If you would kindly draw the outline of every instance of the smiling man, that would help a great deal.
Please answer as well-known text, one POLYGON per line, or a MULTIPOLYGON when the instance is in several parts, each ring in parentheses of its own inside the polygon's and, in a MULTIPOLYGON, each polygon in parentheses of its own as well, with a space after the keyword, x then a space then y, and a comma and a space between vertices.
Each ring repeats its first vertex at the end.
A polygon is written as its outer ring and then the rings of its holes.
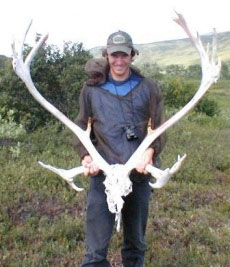
MULTIPOLYGON (((104 60, 90 60, 86 65, 86 69, 91 78, 82 89, 80 96, 80 109, 76 122, 82 129, 86 129, 88 121, 91 118, 92 124, 91 138, 97 150, 109 164, 124 164, 138 147, 146 135, 149 122, 152 129, 157 127, 162 123, 163 113, 163 101, 158 86, 152 81, 142 76, 131 64, 134 56, 139 53, 134 47, 131 37, 126 32, 118 31, 109 36, 106 48, 103 52, 104 60)), ((163 140, 160 136, 145 152, 135 170, 131 173, 130 178, 133 184, 133 191, 124 199, 125 203, 122 210, 122 217, 124 237, 122 251, 122 262, 124 267, 143 267, 146 246, 144 238, 148 214, 148 207, 151 191, 148 183, 149 179, 144 167, 148 164, 157 165, 159 154, 163 147, 163 140)), ((86 251, 82 266, 101 267, 110 266, 106 256, 115 221, 115 215, 108 210, 104 184, 105 176, 94 163, 91 157, 77 138, 74 145, 82 159, 82 165, 86 167, 85 176, 91 175, 90 186, 87 198, 86 241, 86 251)))

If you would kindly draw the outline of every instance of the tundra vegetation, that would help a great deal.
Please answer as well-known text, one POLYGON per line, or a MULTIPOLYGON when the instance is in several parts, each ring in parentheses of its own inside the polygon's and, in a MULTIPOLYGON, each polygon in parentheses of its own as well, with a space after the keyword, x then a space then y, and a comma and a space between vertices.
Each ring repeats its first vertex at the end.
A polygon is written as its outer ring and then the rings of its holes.
MULTIPOLYGON (((72 134, 37 103, 14 73, 9 59, 0 57, 0 166, 1 170, 0 189, 0 266, 79 266, 84 253, 86 191, 77 193, 62 180, 54 174, 45 170, 38 165, 38 159, 59 167, 69 168, 79 165, 80 160, 71 146, 72 134)), ((163 189, 153 191, 146 237, 148 247, 145 266, 229 266, 230 234, 229 228, 230 222, 230 129, 230 62, 224 62, 220 81, 212 87, 194 111, 167 132, 167 144, 161 158, 163 168, 172 164, 177 154, 187 153, 187 158, 182 168, 163 189)), ((44 96, 70 118, 74 119, 78 110, 78 97, 80 89, 87 77, 84 71, 84 64, 91 56, 81 43, 72 43, 66 42, 63 51, 52 45, 45 46, 39 53, 32 66, 32 74, 37 87, 44 96)), ((166 117, 170 116, 190 99, 198 86, 200 75, 200 65, 192 65, 185 68, 181 65, 171 65, 163 68, 155 64, 141 65, 141 70, 145 75, 158 81, 164 94, 166 109, 166 117)), ((114 234, 109 251, 109 256, 113 266, 119 266, 123 231, 114 234)), ((76 183, 88 188, 88 178, 82 177, 76 179, 76 183)), ((28 53, 30 47, 26 46, 24 53, 28 53)))

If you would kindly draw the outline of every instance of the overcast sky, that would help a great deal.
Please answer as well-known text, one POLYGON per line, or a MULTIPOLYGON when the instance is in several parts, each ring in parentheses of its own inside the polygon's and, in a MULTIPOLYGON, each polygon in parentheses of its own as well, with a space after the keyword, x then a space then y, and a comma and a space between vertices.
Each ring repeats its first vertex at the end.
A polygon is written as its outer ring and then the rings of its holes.
POLYGON ((124 30, 130 34, 135 44, 149 43, 159 41, 186 37, 184 33, 172 19, 174 16, 173 10, 175 9, 184 15, 188 23, 201 34, 211 32, 214 26, 218 32, 230 31, 230 15, 229 0, 126 0, 23 0, 1 0, 0 31, 0 54, 4 55, 11 56, 11 43, 13 38, 20 39, 31 19, 33 19, 33 24, 26 43, 32 44, 36 32, 42 34, 48 32, 49 36, 48 42, 56 45, 60 45, 65 41, 83 42, 85 48, 88 49, 97 46, 105 45, 108 35, 113 32, 119 30, 124 30))

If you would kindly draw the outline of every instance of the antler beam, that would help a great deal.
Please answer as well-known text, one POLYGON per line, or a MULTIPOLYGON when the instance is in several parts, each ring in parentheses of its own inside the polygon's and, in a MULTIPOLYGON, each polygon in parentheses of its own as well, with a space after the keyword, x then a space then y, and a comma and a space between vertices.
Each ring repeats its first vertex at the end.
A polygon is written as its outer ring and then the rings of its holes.
POLYGON ((178 112, 172 117, 156 129, 153 130, 152 133, 147 136, 135 152, 131 157, 125 165, 130 169, 134 168, 138 162, 139 156, 143 154, 144 152, 154 140, 171 127, 192 110, 197 104, 211 86, 214 83, 218 80, 220 75, 221 65, 220 59, 218 59, 218 62, 215 61, 216 55, 216 33, 214 29, 212 51, 212 55, 210 60, 208 54, 205 50, 198 33, 196 37, 192 34, 183 16, 176 12, 178 17, 173 20, 178 23, 187 34, 192 41, 198 52, 200 57, 202 70, 202 78, 201 83, 196 93, 190 101, 178 112))
POLYGON ((12 45, 13 55, 13 68, 16 73, 26 85, 29 91, 32 95, 40 104, 65 125, 75 134, 78 136, 82 143, 89 152, 90 150, 90 154, 95 162, 97 162, 100 167, 104 170, 109 170, 109 164, 102 158, 93 145, 89 137, 88 130, 85 131, 75 124, 56 108, 45 99, 38 91, 34 85, 30 73, 30 65, 34 57, 38 51, 48 38, 48 34, 43 35, 40 39, 36 45, 29 54, 23 63, 23 57, 22 52, 25 39, 31 25, 31 23, 26 31, 21 48, 18 53, 17 51, 15 41, 12 45))

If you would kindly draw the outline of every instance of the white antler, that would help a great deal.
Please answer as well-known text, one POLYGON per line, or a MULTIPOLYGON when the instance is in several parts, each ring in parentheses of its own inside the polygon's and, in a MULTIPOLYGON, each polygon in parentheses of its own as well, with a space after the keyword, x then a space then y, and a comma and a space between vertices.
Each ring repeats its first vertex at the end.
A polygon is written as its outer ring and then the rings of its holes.
MULTIPOLYGON (((119 231, 120 223, 120 215, 123 204, 123 200, 122 197, 130 193, 132 189, 132 184, 129 178, 129 174, 124 165, 109 165, 101 156, 97 151, 90 140, 88 127, 86 131, 84 131, 70 120, 62 113, 45 99, 38 91, 34 85, 30 73, 30 65, 34 57, 40 48, 48 38, 47 34, 41 37, 36 45, 29 54, 24 63, 23 58, 23 47, 25 40, 27 34, 32 23, 30 23, 23 38, 23 42, 17 50, 15 42, 12 44, 13 56, 13 68, 16 73, 25 83, 29 91, 38 102, 46 109, 70 129, 79 139, 85 147, 91 156, 93 160, 101 170, 103 170, 106 176, 106 182, 107 186, 106 190, 108 206, 110 211, 116 213, 117 228, 119 231), (113 193, 115 188, 117 193, 116 195, 113 193)), ((63 178, 77 191, 81 191, 82 189, 76 186, 73 181, 73 177, 83 172, 85 168, 80 167, 69 170, 62 170, 40 162, 39 163, 44 167, 54 172, 63 178)))
MULTIPOLYGON (((135 152, 130 158, 126 164, 128 170, 133 169, 136 165, 139 159, 139 156, 143 154, 145 150, 149 147, 152 142, 164 132, 175 124, 188 113, 192 110, 203 96, 213 83, 217 81, 220 75, 221 65, 220 58, 216 64, 215 60, 216 56, 216 33, 214 29, 214 31, 211 60, 210 61, 209 56, 205 50, 198 34, 196 37, 192 34, 183 16, 176 12, 178 17, 174 19, 183 29, 187 34, 192 41, 196 48, 199 54, 201 62, 202 70, 202 78, 201 83, 196 93, 192 99, 178 112, 175 115, 165 122, 159 127, 151 132, 143 141, 135 152)), ((160 176, 156 175, 156 179, 164 179, 160 176)), ((163 180, 161 184, 166 184, 163 180)), ((150 185, 154 188, 154 183, 150 185)), ((170 178, 167 175, 167 179, 166 180, 170 178)), ((183 160, 186 157, 182 157, 183 160)))
POLYGON ((149 165, 146 166, 146 170, 154 177, 155 177, 157 181, 154 183, 149 183, 152 188, 162 188, 168 181, 180 168, 182 164, 186 157, 186 153, 182 158, 178 155, 178 159, 177 161, 170 169, 168 168, 163 171, 153 166, 149 165))
POLYGON ((82 166, 70 169, 71 170, 66 170, 58 168, 56 168, 50 165, 44 164, 43 162, 39 161, 39 164, 43 167, 50 170, 51 171, 57 174, 65 180, 73 189, 77 191, 81 191, 85 189, 81 188, 80 188, 74 184, 73 178, 78 175, 84 173, 85 168, 82 166))
MULTIPOLYGON (((35 87, 31 78, 30 71, 30 65, 35 55, 39 49, 44 43, 48 37, 48 35, 43 36, 32 50, 24 63, 22 54, 24 41, 31 24, 29 26, 24 37, 23 43, 18 54, 15 47, 15 42, 12 46, 13 52, 13 66, 16 73, 25 83, 28 89, 35 99, 44 107, 76 134, 91 156, 100 169, 104 171, 106 178, 104 183, 106 188, 107 200, 110 211, 116 213, 117 227, 119 231, 121 210, 123 205, 123 197, 129 194, 132 190, 132 184, 129 178, 129 175, 131 171, 137 164, 140 157, 154 140, 169 128, 177 122, 190 111, 191 111, 208 89, 219 77, 221 64, 220 63, 220 59, 216 65, 215 60, 216 53, 215 34, 213 40, 213 49, 211 62, 208 57, 208 56, 203 47, 199 36, 195 37, 192 35, 182 15, 177 13, 178 17, 175 21, 184 29, 193 42, 199 53, 201 59, 202 71, 203 77, 198 91, 189 103, 171 118, 149 134, 143 141, 136 151, 130 158, 125 165, 118 164, 110 165, 102 158, 93 145, 89 137, 88 130, 84 131, 75 124, 46 100, 42 97, 35 87)), ((166 184, 171 177, 180 167, 186 156, 185 154, 181 159, 178 155, 178 160, 171 169, 167 169, 163 171, 149 165, 145 168, 158 180, 155 184, 149 183, 154 188, 160 188, 166 184)), ((84 172, 84 168, 80 167, 69 170, 60 169, 38 162, 44 167, 56 173, 66 180, 75 190, 79 191, 83 189, 77 187, 73 182, 73 178, 77 175, 84 172)))
MULTIPOLYGON (((78 136, 82 143, 89 152, 90 150, 90 154, 95 162, 97 162, 98 166, 105 171, 109 169, 109 164, 102 158, 93 145, 89 137, 88 130, 84 131, 70 120, 62 113, 56 108, 52 105, 39 93, 34 84, 31 78, 30 71, 30 65, 33 59, 37 52, 47 39, 49 34, 45 34, 47 35, 42 36, 36 45, 29 54, 23 63, 23 57, 22 52, 23 46, 22 44, 21 48, 18 53, 15 46, 15 41, 12 46, 13 54, 13 67, 17 75, 23 80, 27 87, 29 91, 38 102, 64 124, 72 131, 78 136)), ((26 36, 31 25, 31 22, 25 34, 24 41, 25 41, 26 36)))

